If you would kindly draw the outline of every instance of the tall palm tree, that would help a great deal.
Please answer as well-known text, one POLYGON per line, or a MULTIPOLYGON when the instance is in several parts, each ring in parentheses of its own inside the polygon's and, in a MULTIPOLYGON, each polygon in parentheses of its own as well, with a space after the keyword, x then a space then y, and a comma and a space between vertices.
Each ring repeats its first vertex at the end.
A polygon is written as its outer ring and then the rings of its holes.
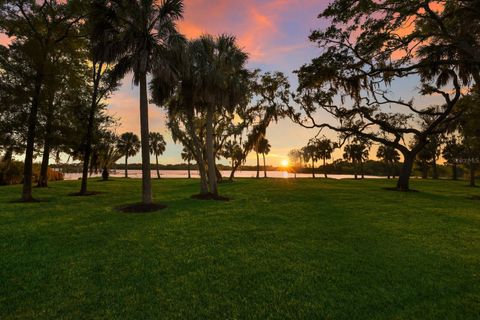
POLYGON ((332 153, 336 146, 330 139, 324 138, 325 139, 316 140, 315 143, 316 148, 318 157, 323 160, 324 175, 326 179, 327 177, 326 160, 331 158, 332 153))
POLYGON ((135 156, 139 152, 141 144, 138 136, 131 132, 127 132, 122 134, 117 142, 117 148, 120 153, 125 157, 125 178, 128 178, 128 156, 135 156))
POLYGON ((179 42, 183 42, 184 38, 177 32, 176 21, 183 17, 183 0, 124 0, 108 1, 96 0, 97 23, 94 28, 100 34, 107 34, 107 39, 111 40, 105 44, 106 57, 108 61, 117 62, 112 74, 117 78, 122 78, 129 72, 133 72, 133 83, 140 86, 140 111, 142 154, 142 203, 147 204, 152 204, 152 194, 151 185, 148 108, 147 74, 151 73, 153 69, 169 72, 170 63, 166 58, 171 47, 179 42))
POLYGON ((259 143, 258 149, 259 151, 259 153, 261 153, 263 157, 264 176, 264 178, 267 178, 266 163, 266 161, 265 156, 268 155, 271 150, 271 146, 268 140, 264 138, 262 138, 259 143))
POLYGON ((155 155, 156 161, 156 166, 157 178, 160 179, 160 175, 158 157, 164 153, 166 148, 166 143, 163 136, 160 133, 156 132, 150 132, 149 136, 150 142, 150 153, 155 155))
POLYGON ((387 175, 389 180, 390 179, 392 175, 394 179, 395 177, 395 172, 393 166, 400 161, 400 155, 398 151, 394 148, 389 146, 382 145, 378 147, 377 154, 376 153, 377 158, 382 159, 384 162, 388 167, 388 171, 387 175))
POLYGON ((182 159, 187 162, 188 179, 192 178, 191 177, 191 160, 192 162, 195 158, 194 154, 187 148, 185 146, 181 154, 182 159))

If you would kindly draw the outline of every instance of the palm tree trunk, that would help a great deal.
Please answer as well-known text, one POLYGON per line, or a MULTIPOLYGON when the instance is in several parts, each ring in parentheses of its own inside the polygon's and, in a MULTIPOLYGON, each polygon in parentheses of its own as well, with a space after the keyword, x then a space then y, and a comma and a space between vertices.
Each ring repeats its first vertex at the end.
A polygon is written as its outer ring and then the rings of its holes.
POLYGON ((457 165, 458 164, 453 164, 452 167, 452 179, 454 180, 458 180, 457 165))
POLYGON ((267 174, 266 165, 265 153, 263 153, 263 157, 264 173, 264 178, 267 178, 267 174))
POLYGON ((156 166, 157 178, 159 179, 161 178, 159 169, 158 154, 155 154, 156 158, 156 166))
POLYGON ((23 185, 22 192, 21 201, 26 202, 34 201, 32 194, 32 186, 33 164, 33 160, 34 146, 36 134, 36 129, 38 114, 38 110, 40 98, 41 91, 44 77, 43 72, 43 66, 41 66, 40 71, 36 75, 35 79, 34 92, 32 98, 32 102, 28 119, 27 144, 25 152, 24 168, 23 177, 23 185))
POLYGON ((142 204, 151 204, 152 202, 151 176, 150 161, 149 134, 148 111, 147 85, 146 72, 142 72, 140 75, 140 109, 141 131, 142 174, 142 204))
POLYGON ((323 160, 324 174, 325 179, 326 178, 328 178, 327 173, 326 163, 326 159, 324 156, 323 160))
POLYGON ((315 178, 315 165, 313 157, 312 159, 312 178, 316 179, 315 178))
POLYGON ((354 177, 356 181, 358 179, 358 175, 357 170, 358 170, 357 165, 355 160, 352 161, 354 170, 354 177))
POLYGON ((128 157, 129 156, 125 155, 125 170, 124 168, 125 174, 124 172, 125 178, 128 178, 128 157))
POLYGON ((200 195, 204 195, 208 194, 208 186, 207 175, 205 169, 205 163, 200 142, 197 135, 195 131, 194 117, 193 110, 193 106, 189 103, 187 113, 187 125, 189 133, 192 138, 195 150, 195 155, 200 175, 200 195))
POLYGON ((188 179, 191 179, 191 171, 190 164, 190 160, 188 160, 187 163, 188 177, 188 179))
POLYGON ((359 163, 360 167, 361 179, 364 179, 364 171, 363 162, 361 159, 359 163))
POLYGON ((259 157, 259 153, 257 152, 256 151, 257 165, 256 177, 258 180, 259 176, 260 166, 259 157))
POLYGON ((217 183, 216 170, 214 150, 214 139, 213 126, 214 110, 212 106, 207 107, 206 126, 206 139, 208 174, 208 180, 210 188, 210 193, 215 196, 219 195, 218 194, 217 183))

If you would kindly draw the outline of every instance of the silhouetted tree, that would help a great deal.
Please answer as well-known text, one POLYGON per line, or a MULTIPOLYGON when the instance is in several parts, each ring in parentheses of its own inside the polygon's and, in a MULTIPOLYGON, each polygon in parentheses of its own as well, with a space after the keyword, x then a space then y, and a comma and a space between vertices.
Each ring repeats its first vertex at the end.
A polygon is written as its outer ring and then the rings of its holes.
POLYGON ((139 152, 141 145, 140 141, 138 136, 131 132, 127 132, 120 135, 116 145, 117 149, 121 155, 125 157, 125 178, 128 178, 128 157, 135 156, 139 152))
POLYGON ((322 50, 320 55, 298 71, 300 85, 295 99, 301 107, 300 113, 292 108, 292 118, 306 128, 327 128, 349 136, 362 137, 395 148, 402 153, 404 161, 397 184, 397 190, 408 190, 410 177, 414 159, 427 143, 430 137, 443 132, 457 118, 452 112, 461 95, 462 86, 468 86, 473 79, 477 84, 480 79, 479 37, 477 1, 451 1, 439 11, 432 8, 433 1, 380 1, 334 0, 318 17, 332 22, 326 29, 313 31, 310 37, 322 50), (406 78, 419 80, 420 96, 439 95, 445 102, 437 109, 423 108, 415 105, 413 100, 391 99, 389 92, 390 85, 406 78), (320 108, 338 120, 337 124, 330 122, 317 122, 315 114, 320 108), (428 126, 420 128, 415 120, 426 114, 433 119, 428 126), (417 137, 417 145, 408 146, 413 135, 417 137), (476 27, 472 29, 472 22, 476 27))
POLYGON ((170 63, 166 58, 168 50, 178 42, 184 41, 183 37, 177 32, 176 23, 183 16, 183 0, 163 0, 158 3, 152 0, 142 0, 136 1, 119 0, 115 1, 95 1, 96 18, 95 33, 101 34, 109 41, 103 44, 106 62, 116 62, 115 67, 112 71, 113 79, 123 78, 129 72, 133 72, 133 83, 140 86, 140 111, 142 154, 142 204, 152 204, 149 136, 147 75, 154 70, 168 72, 170 63))
POLYGON ((392 147, 383 145, 380 145, 377 151, 376 157, 380 159, 386 164, 387 168, 387 175, 388 179, 390 179, 392 175, 394 179, 395 177, 395 164, 399 162, 400 160, 400 155, 396 149, 392 147))
POLYGON ((150 153, 154 155, 155 155, 156 161, 156 166, 157 178, 160 179, 160 175, 158 157, 164 153, 166 147, 166 143, 163 136, 160 133, 156 132, 150 132, 149 138, 150 140, 150 153))

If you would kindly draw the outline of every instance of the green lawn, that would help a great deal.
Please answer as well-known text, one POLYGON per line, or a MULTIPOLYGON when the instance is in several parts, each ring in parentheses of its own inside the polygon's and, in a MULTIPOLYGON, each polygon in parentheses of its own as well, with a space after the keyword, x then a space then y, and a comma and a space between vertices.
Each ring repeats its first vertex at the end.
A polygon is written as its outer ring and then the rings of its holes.
POLYGON ((140 180, 116 180, 106 183, 91 181, 90 188, 103 194, 83 198, 67 196, 78 189, 79 181, 53 183, 47 190, 35 189, 35 196, 48 202, 29 204, 10 203, 20 195, 20 186, 0 187, 0 319, 219 319, 480 319, 480 200, 471 199, 480 196, 480 189, 466 188, 464 182, 438 181, 413 181, 413 187, 421 192, 404 193, 382 190, 395 182, 383 180, 356 181, 312 180, 250 180, 221 185, 221 193, 232 198, 230 202, 208 202, 188 198, 198 191, 197 181, 165 180, 153 182, 155 198, 169 206, 166 210, 145 214, 128 214, 115 211, 114 206, 136 202, 140 199, 140 180))

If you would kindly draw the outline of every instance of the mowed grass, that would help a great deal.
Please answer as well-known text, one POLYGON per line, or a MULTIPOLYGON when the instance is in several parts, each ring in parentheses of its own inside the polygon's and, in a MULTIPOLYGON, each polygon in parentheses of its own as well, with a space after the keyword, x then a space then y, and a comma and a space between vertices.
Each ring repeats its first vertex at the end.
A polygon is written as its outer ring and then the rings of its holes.
POLYGON ((116 206, 137 202, 140 198, 140 181, 119 179, 105 183, 90 181, 89 189, 103 193, 90 197, 72 197, 67 195, 78 190, 79 181, 52 183, 49 189, 34 189, 35 196, 46 202, 29 204, 10 203, 20 195, 20 186, 0 187, 0 319, 316 319, 480 319, 480 200, 480 189, 467 188, 464 182, 440 181, 413 181, 413 187, 421 192, 403 193, 383 190, 395 184, 388 180, 340 181, 319 179, 263 180, 246 179, 220 186, 221 193, 233 199, 229 202, 213 202, 189 199, 198 190, 198 180, 154 180, 155 199, 169 206, 166 210, 145 214, 128 214, 115 211, 116 206))

